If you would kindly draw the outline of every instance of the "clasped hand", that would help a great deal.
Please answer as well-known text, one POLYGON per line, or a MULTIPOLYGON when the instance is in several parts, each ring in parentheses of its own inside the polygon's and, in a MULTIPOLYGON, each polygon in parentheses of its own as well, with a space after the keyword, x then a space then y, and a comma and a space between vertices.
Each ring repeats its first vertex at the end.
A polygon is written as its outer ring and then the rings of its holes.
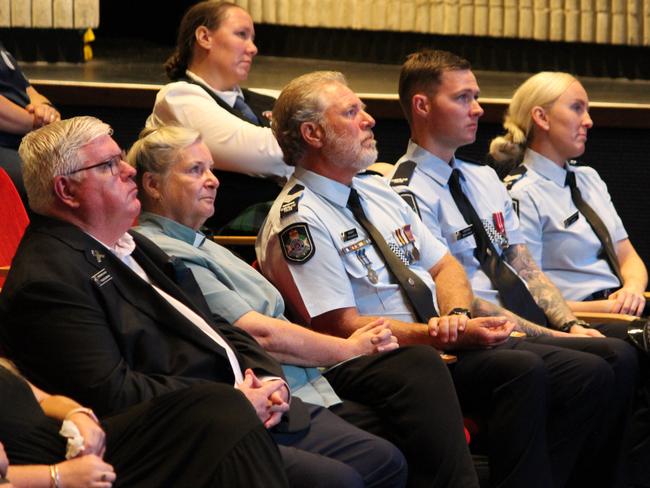
POLYGON ((432 318, 428 323, 429 335, 435 338, 438 345, 446 345, 452 348, 490 347, 505 342, 509 337, 515 326, 505 317, 482 317, 471 319, 464 315, 452 315, 432 318))
POLYGON ((246 369, 243 382, 236 386, 247 398, 255 409, 258 417, 264 424, 266 428, 271 428, 279 423, 283 414, 289 410, 289 405, 288 401, 289 395, 287 388, 284 382, 279 380, 261 381, 254 373, 251 369, 246 369))

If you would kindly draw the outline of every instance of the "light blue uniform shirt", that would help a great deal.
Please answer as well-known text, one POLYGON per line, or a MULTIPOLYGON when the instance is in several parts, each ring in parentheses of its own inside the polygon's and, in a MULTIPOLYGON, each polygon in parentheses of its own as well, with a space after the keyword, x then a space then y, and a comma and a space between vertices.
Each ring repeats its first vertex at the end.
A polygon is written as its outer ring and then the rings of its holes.
POLYGON ((513 183, 510 193, 518 207, 522 229, 530 251, 545 273, 559 288, 566 299, 579 301, 597 291, 610 288, 618 289, 621 285, 606 260, 597 258, 603 246, 584 216, 579 213, 572 200, 569 187, 565 186, 566 170, 575 172, 576 182, 583 198, 602 220, 609 232, 614 244, 628 237, 622 222, 613 205, 606 186, 595 170, 589 167, 575 166, 562 167, 531 150, 527 150, 523 162, 527 170, 521 178, 513 183))
POLYGON ((505 188, 495 172, 489 166, 471 163, 453 158, 450 165, 410 140, 406 154, 396 164, 396 171, 400 164, 406 161, 414 161, 416 166, 409 181, 402 184, 393 183, 393 187, 398 193, 411 192, 415 197, 420 215, 427 228, 437 237, 446 242, 452 255, 463 265, 475 294, 484 299, 494 303, 499 303, 498 292, 482 269, 474 254, 476 243, 474 236, 468 231, 469 226, 453 200, 448 183, 453 169, 458 169, 462 172, 461 188, 469 200, 491 236, 495 248, 501 253, 503 244, 520 244, 524 242, 524 238, 520 231, 518 219, 513 209, 511 200, 505 188), (499 234, 495 225, 495 213, 503 216, 504 232, 499 234))
MULTIPOLYGON (((257 255, 263 272, 279 289, 292 310, 308 325, 312 317, 340 308, 357 308, 360 315, 379 315, 409 322, 416 320, 411 305, 397 283, 393 283, 382 257, 370 242, 370 238, 346 206, 350 192, 350 187, 299 167, 274 204, 257 240, 257 255), (280 235, 294 225, 307 226, 314 254, 302 262, 294 262, 284 257, 280 235), (288 203, 297 198, 295 209, 288 203), (300 185, 305 188, 297 192, 295 185, 300 185)), ((429 271, 447 252, 445 246, 428 232, 418 217, 404 201, 390 189, 386 181, 376 176, 362 176, 353 178, 352 186, 358 191, 365 214, 389 243, 395 245, 413 258, 408 266, 430 287, 435 298, 435 285, 429 271), (414 242, 407 242, 406 232, 413 237, 414 242)))
MULTIPOLYGON (((232 324, 245 314, 251 311, 284 320, 284 303, 281 295, 262 275, 225 248, 205 238, 203 234, 172 220, 145 211, 139 218, 139 226, 135 229, 153 241, 168 254, 180 258, 192 272, 200 287, 212 312, 232 324)), ((307 402, 326 407, 333 405, 341 401, 327 381, 316 368, 306 368, 290 365, 283 365, 283 369, 292 394, 307 402)))

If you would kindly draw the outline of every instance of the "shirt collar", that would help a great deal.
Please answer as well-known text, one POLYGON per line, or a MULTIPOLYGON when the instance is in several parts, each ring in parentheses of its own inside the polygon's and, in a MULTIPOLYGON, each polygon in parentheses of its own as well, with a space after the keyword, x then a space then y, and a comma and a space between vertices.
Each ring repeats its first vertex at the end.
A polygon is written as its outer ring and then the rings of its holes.
POLYGON ((234 107, 237 97, 241 96, 243 99, 243 93, 240 87, 236 86, 231 90, 222 91, 213 89, 208 83, 199 76, 189 70, 186 70, 186 75, 193 80, 201 83, 210 89, 214 93, 218 96, 231 107, 234 107))
POLYGON ((525 165, 542 176, 552 181, 560 187, 564 187, 565 185, 567 169, 567 164, 563 167, 558 166, 556 163, 531 149, 527 149, 524 157, 525 165))
POLYGON ((198 248, 202 246, 206 239, 205 235, 173 220, 150 212, 143 212, 139 218, 139 224, 147 224, 160 229, 167 236, 180 240, 198 248))
POLYGON ((346 207, 350 191, 350 187, 346 185, 308 170, 297 166, 295 173, 295 177, 299 180, 305 183, 308 188, 315 193, 325 198, 340 207, 346 207))
POLYGON ((414 142, 410 139, 404 159, 412 160, 417 163, 418 167, 423 173, 436 181, 442 186, 446 186, 453 170, 457 167, 455 156, 452 158, 451 163, 445 161, 431 153, 414 142))

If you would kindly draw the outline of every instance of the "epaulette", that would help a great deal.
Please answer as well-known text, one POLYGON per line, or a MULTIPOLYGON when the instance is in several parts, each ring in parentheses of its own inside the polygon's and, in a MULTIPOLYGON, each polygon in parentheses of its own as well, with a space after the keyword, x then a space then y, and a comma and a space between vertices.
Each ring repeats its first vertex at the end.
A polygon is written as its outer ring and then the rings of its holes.
POLYGON ((370 176, 377 176, 381 177, 385 176, 381 173, 377 171, 369 169, 364 170, 366 171, 361 172, 356 175, 357 177, 370 176))
POLYGON ((513 187, 515 183, 522 179, 526 172, 527 172, 527 168, 523 165, 519 165, 508 174, 503 180, 503 181, 508 191, 513 187))
POLYGON ((416 162, 408 160, 399 164, 390 182, 390 186, 401 186, 403 185, 408 186, 413 174, 416 167, 416 162))
POLYGON ((303 194, 305 187, 299 184, 295 184, 288 192, 286 198, 282 204, 280 208, 280 217, 284 218, 298 211, 298 203, 303 194))
POLYGON ((413 192, 407 190, 397 193, 421 219, 421 216, 417 202, 417 200, 413 192))
POLYGON ((459 157, 455 159, 459 159, 460 161, 476 165, 484 166, 487 164, 486 162, 473 159, 470 158, 470 159, 463 157, 459 157))

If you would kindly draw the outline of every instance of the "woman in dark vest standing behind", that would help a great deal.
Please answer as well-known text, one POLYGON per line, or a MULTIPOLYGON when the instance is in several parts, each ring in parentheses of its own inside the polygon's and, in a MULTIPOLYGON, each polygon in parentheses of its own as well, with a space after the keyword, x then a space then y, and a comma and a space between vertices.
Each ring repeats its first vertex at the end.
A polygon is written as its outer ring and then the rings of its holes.
MULTIPOLYGON (((281 151, 270 129, 269 115, 274 102, 273 98, 240 88, 239 84, 247 79, 257 48, 254 43, 254 28, 251 16, 244 9, 232 3, 208 0, 196 4, 188 10, 181 21, 176 50, 164 65, 168 75, 173 82, 167 85, 158 93, 152 114, 147 121, 147 127, 173 124, 194 128, 200 132, 213 157, 220 186, 215 205, 221 210, 205 224, 217 231, 251 205, 274 199, 293 169, 284 163, 281 151)), ((256 233, 256 229, 251 228, 250 233, 256 233)))

